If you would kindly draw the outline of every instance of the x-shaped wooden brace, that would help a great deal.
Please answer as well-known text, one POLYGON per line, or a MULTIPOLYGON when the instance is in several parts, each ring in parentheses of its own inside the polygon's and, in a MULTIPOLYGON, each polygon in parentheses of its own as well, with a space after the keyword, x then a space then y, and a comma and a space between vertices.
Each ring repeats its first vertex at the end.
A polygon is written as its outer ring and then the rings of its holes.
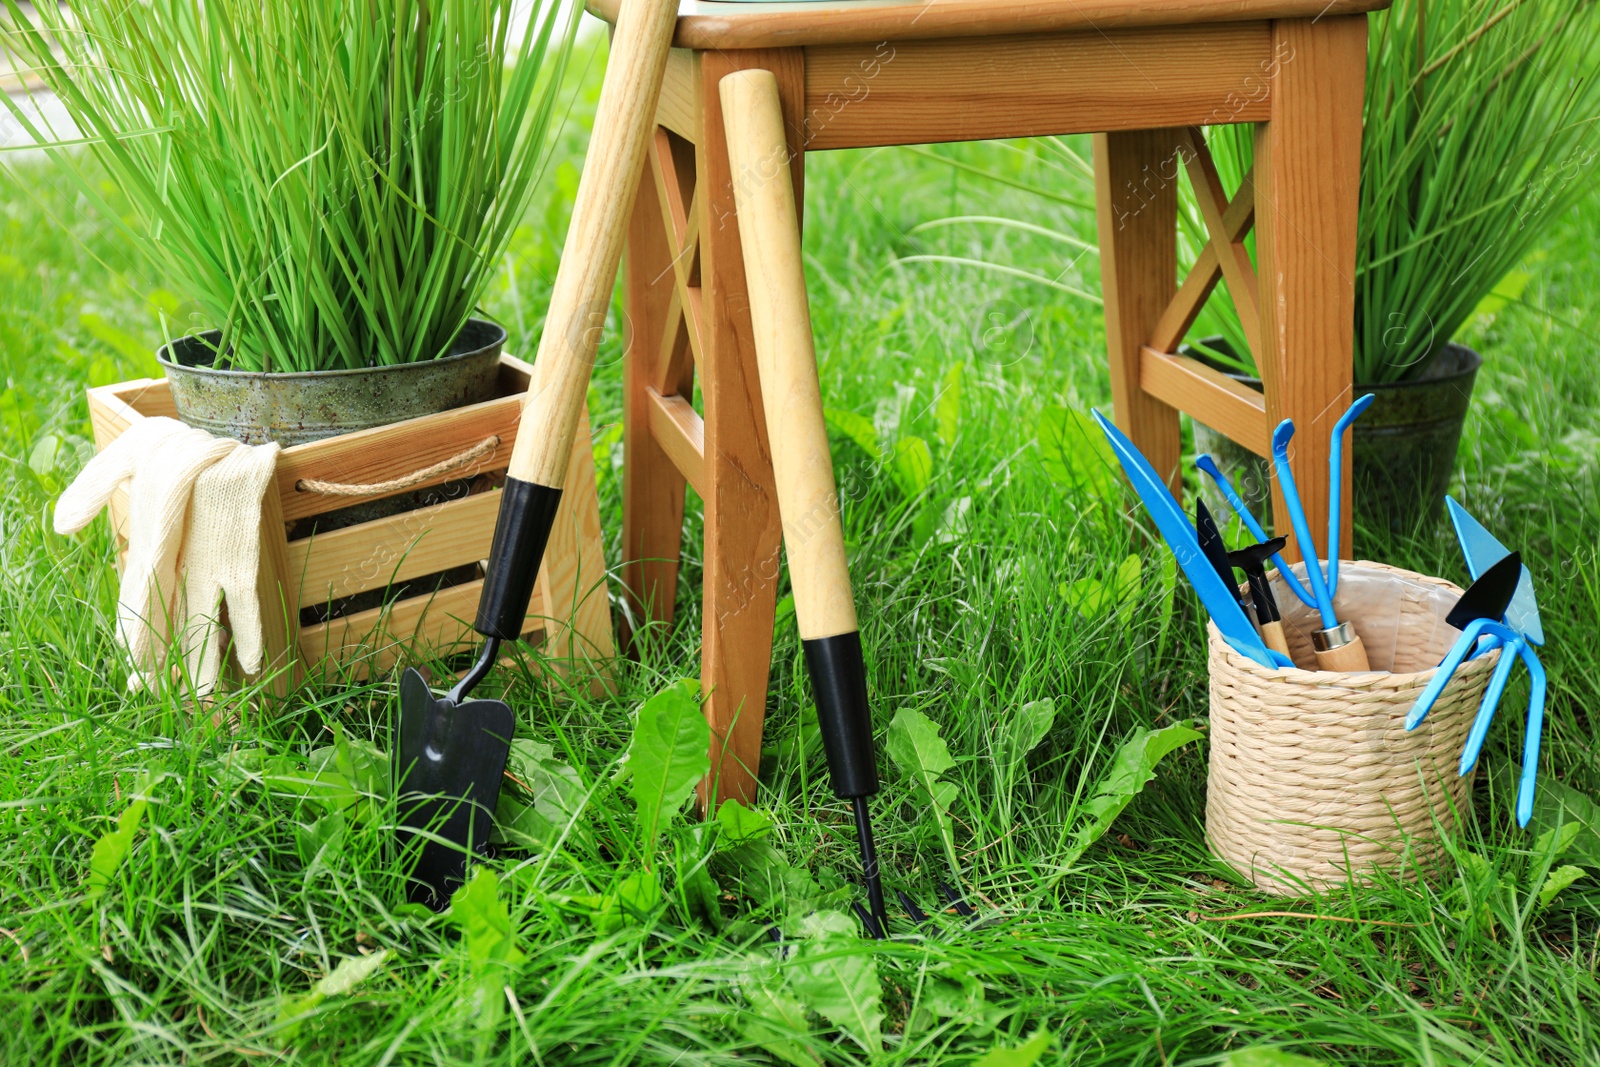
POLYGON ((650 433, 696 491, 704 496, 704 424, 691 403, 694 367, 703 360, 703 327, 700 278, 700 190, 697 182, 686 205, 685 184, 671 134, 658 127, 648 155, 672 257, 674 288, 649 381, 650 433))
POLYGON ((1156 325, 1149 345, 1161 352, 1173 352, 1203 308, 1219 279, 1225 279, 1253 357, 1260 355, 1259 312, 1256 274, 1243 241, 1255 221, 1253 170, 1245 176, 1232 200, 1228 199, 1200 128, 1189 128, 1178 145, 1208 234, 1208 240, 1175 296, 1156 325))
POLYGON ((1235 440, 1261 455, 1270 454, 1263 395, 1200 361, 1174 354, 1220 280, 1225 280, 1252 356, 1260 361, 1262 345, 1257 276, 1243 241, 1255 222, 1254 170, 1246 174, 1232 200, 1228 199, 1201 130, 1193 126, 1183 131, 1176 146, 1189 175, 1209 238, 1196 261, 1157 322, 1141 355, 1141 379, 1144 390, 1179 409, 1215 411, 1216 417, 1207 419, 1235 440))

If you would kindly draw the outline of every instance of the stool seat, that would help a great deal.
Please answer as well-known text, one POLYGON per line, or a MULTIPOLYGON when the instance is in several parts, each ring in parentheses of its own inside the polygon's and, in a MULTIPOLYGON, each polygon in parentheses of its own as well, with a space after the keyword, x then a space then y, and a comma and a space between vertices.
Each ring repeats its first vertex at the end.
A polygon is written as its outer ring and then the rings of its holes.
MULTIPOLYGON (((1300 428, 1290 460, 1312 529, 1327 524, 1329 431, 1350 400, 1357 210, 1368 13, 1387 0, 810 0, 795 3, 682 0, 649 148, 634 202, 626 267, 623 574, 632 620, 661 627, 672 622, 688 486, 704 501, 701 676, 715 771, 702 796, 750 801, 756 788, 782 551, 780 517, 755 356, 734 191, 744 177, 731 166, 718 85, 733 72, 761 68, 776 79, 789 151, 767 165, 789 171, 801 209, 805 156, 823 150, 1076 133, 1092 133, 1107 353, 1116 422, 1180 494, 1181 411, 1258 454, 1269 454, 1272 428, 1288 417, 1300 428), (1257 391, 1184 354, 1179 344, 1219 286, 1233 303, 1263 386, 1257 391), (1208 126, 1253 125, 1255 166, 1236 187, 1224 188, 1207 145, 1208 126), (1176 245, 1181 174, 1205 224, 1203 248, 1180 276, 1176 245)), ((590 12, 612 21, 630 0, 587 0, 590 12)), ((1288 526, 1282 493, 1273 488, 1277 528, 1288 526)), ((1348 509, 1340 543, 1351 545, 1348 509)))
MULTIPOLYGON (((687 49, 756 48, 1053 32, 1289 18, 1314 18, 1363 13, 1388 6, 1389 0, 987 0, 815 0, 753 3, 710 0, 682 0, 674 45, 687 49)), ((587 0, 587 10, 613 24, 622 0, 587 0)))

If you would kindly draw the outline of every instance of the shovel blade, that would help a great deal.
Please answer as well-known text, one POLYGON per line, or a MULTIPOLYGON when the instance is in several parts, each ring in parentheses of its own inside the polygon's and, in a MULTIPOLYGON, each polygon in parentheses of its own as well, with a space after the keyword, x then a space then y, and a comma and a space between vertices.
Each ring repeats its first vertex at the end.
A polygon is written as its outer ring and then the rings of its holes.
POLYGON ((1523 570, 1519 552, 1512 552, 1485 570, 1461 596, 1446 618, 1448 624, 1462 630, 1472 621, 1480 618, 1498 621, 1506 614, 1519 584, 1523 570))
POLYGON ((470 700, 459 705, 433 694, 419 673, 407 668, 400 685, 401 706, 396 758, 402 850, 417 858, 408 885, 408 899, 438 909, 444 907, 453 891, 463 883, 468 858, 484 855, 514 730, 514 717, 508 705, 498 700, 470 700))

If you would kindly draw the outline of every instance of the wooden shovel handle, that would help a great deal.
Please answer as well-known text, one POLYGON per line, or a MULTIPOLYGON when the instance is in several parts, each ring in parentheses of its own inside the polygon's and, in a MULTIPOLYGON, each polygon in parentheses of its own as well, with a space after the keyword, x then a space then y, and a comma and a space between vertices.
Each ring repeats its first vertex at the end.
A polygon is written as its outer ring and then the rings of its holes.
POLYGON ((645 150, 655 123, 657 104, 677 16, 678 0, 622 0, 592 134, 536 360, 534 380, 524 407, 508 470, 510 477, 553 489, 563 485, 579 414, 585 405, 590 374, 608 310, 645 150))
POLYGON ((761 388, 800 635, 804 641, 857 631, 857 621, 847 564, 836 489, 819 388, 787 144, 776 79, 768 70, 746 70, 723 77, 719 86, 725 125, 761 388))

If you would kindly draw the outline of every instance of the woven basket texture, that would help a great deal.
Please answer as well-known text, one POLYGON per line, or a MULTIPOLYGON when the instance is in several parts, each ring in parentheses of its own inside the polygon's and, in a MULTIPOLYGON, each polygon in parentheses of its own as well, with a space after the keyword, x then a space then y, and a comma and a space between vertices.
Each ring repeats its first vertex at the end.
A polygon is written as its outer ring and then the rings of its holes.
MULTIPOLYGON (((1404 718, 1460 632, 1443 620, 1462 591, 1449 582, 1366 561, 1340 564, 1336 614, 1356 627, 1375 673, 1363 674, 1264 668, 1232 650, 1209 624, 1210 713, 1211 727, 1206 826, 1210 849, 1265 892, 1295 896, 1365 878, 1377 868, 1409 874, 1432 865, 1440 855, 1439 833, 1469 815, 1472 777, 1457 776, 1458 758, 1499 652, 1469 660, 1459 668, 1423 724, 1407 733, 1404 718)), ((1272 580, 1295 663, 1314 664, 1310 635, 1321 623, 1276 577, 1272 580)))

